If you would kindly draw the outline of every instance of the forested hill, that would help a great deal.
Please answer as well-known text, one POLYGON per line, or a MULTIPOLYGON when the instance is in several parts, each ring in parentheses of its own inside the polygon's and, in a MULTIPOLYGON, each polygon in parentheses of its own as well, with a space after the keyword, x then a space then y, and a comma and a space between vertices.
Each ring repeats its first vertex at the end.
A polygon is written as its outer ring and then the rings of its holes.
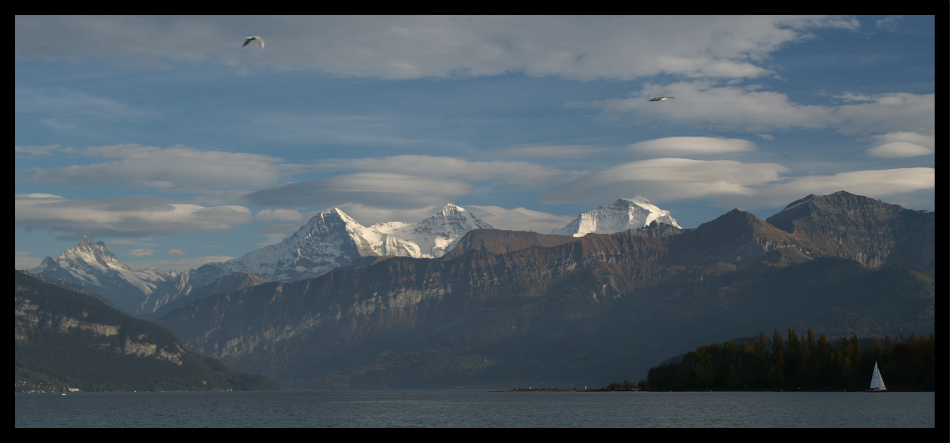
POLYGON ((279 389, 276 383, 263 377, 238 372, 213 359, 185 350, 172 333, 155 324, 129 316, 92 297, 44 283, 20 271, 15 272, 15 391, 20 392, 59 390, 66 386, 84 391, 235 390, 279 389))
POLYGON ((647 379, 640 384, 641 389, 662 391, 673 390, 831 390, 861 391, 868 388, 873 368, 876 362, 889 391, 935 391, 935 346, 933 333, 923 336, 911 334, 904 339, 893 339, 889 336, 859 339, 855 336, 830 340, 824 335, 816 336, 811 330, 800 336, 793 329, 789 329, 786 338, 776 330, 769 339, 763 332, 754 339, 702 346, 684 355, 681 362, 662 365, 650 369, 647 379))

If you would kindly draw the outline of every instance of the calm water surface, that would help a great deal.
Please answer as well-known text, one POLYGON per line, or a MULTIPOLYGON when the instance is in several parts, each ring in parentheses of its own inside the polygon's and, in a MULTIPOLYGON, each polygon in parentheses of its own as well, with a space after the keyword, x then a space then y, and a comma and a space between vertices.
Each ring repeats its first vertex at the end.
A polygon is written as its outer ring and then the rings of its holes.
POLYGON ((811 392, 690 392, 668 393, 640 392, 494 392, 479 390, 445 391, 324 391, 127 393, 15 394, 15 427, 855 427, 935 427, 935 393, 909 393, 891 392, 883 394, 811 392))

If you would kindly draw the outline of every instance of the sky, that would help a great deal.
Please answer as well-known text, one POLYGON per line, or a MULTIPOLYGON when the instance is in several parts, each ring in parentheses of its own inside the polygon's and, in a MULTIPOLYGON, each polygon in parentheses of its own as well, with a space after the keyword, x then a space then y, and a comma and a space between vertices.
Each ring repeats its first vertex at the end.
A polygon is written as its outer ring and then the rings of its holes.
POLYGON ((15 18, 15 268, 29 268, 76 245, 83 234, 106 243, 121 261, 139 269, 184 270, 236 257, 286 238, 321 210, 338 207, 365 226, 382 221, 420 221, 452 202, 498 228, 549 233, 587 211, 620 198, 642 196, 671 213, 684 228, 694 228, 737 208, 765 219, 799 198, 844 190, 917 210, 935 210, 935 20, 933 16, 230 16, 95 17, 19 16, 15 18), (260 36, 265 44, 243 45, 247 36, 260 36))

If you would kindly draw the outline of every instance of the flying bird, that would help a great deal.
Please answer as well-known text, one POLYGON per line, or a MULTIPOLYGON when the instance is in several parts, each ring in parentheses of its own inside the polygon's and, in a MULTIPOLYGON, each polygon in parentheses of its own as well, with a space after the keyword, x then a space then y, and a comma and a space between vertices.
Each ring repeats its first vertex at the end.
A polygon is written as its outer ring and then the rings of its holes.
POLYGON ((653 98, 648 101, 664 101, 666 100, 675 98, 676 97, 668 96, 663 96, 661 97, 653 98))
POLYGON ((246 41, 244 43, 242 47, 246 47, 250 42, 255 41, 255 40, 259 42, 261 48, 263 49, 264 47, 264 42, 262 38, 258 36, 249 36, 251 37, 246 37, 246 41))

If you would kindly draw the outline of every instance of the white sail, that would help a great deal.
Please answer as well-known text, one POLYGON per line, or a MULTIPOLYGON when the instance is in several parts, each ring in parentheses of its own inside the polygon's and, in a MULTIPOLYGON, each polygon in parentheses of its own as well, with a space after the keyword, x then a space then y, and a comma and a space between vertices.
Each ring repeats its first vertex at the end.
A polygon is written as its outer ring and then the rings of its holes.
POLYGON ((886 387, 881 376, 880 372, 878 368, 877 362, 875 362, 874 370, 872 375, 872 379, 868 391, 886 391, 886 387))

